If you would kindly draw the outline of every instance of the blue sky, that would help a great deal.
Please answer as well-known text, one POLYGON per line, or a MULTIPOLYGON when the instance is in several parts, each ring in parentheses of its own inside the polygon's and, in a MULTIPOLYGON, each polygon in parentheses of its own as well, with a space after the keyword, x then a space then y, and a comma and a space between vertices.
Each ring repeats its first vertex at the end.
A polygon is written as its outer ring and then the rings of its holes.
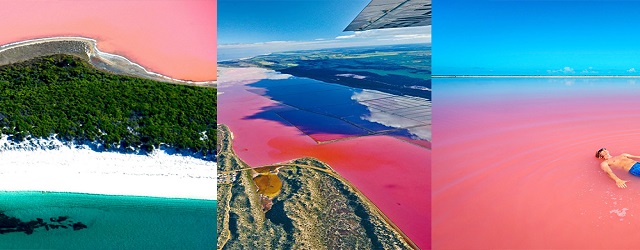
POLYGON ((430 26, 422 27, 374 30, 361 32, 343 32, 344 28, 366 7, 370 0, 218 0, 218 61, 280 51, 373 45, 417 43, 430 43, 430 26))
POLYGON ((567 0, 561 1, 545 0, 443 0, 433 2, 433 75, 466 74, 477 74, 576 75, 640 75, 640 1, 585 1, 567 0))

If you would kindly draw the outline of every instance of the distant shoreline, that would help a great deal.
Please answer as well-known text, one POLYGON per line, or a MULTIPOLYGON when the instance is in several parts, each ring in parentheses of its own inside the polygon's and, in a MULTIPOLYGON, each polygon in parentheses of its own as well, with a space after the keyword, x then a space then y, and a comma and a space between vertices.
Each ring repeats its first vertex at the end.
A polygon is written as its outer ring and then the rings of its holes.
POLYGON ((253 53, 246 53, 239 56, 236 54, 228 53, 226 54, 221 51, 228 50, 239 50, 240 48, 245 49, 247 44, 220 44, 219 46, 218 63, 232 62, 242 60, 250 59, 254 57, 276 54, 285 53, 296 53, 313 51, 324 50, 347 49, 379 48, 384 47, 407 46, 424 46, 431 50, 431 43, 410 43, 392 44, 370 45, 356 45, 354 46, 342 45, 334 47, 308 48, 299 48, 280 50, 260 51, 253 53), (229 56, 231 54, 234 56, 229 56))
POLYGON ((534 75, 432 75, 431 78, 557 78, 571 78, 578 79, 582 78, 586 79, 591 78, 612 78, 633 79, 640 79, 640 76, 635 76, 613 75, 591 76, 590 75, 562 76, 556 76, 534 75))

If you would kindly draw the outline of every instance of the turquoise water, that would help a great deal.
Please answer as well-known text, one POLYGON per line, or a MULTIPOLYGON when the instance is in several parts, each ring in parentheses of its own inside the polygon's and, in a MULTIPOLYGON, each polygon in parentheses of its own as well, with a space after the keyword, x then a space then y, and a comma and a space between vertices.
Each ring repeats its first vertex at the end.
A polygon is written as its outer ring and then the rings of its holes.
POLYGON ((31 236, 21 232, 0 234, 0 249, 216 249, 216 201, 128 196, 114 196, 67 193, 17 192, 0 192, 0 211, 25 221, 42 218, 47 222, 51 217, 70 216, 69 220, 78 221, 86 224, 88 228, 76 231, 72 229, 58 229, 47 231, 43 228, 38 228, 31 236))

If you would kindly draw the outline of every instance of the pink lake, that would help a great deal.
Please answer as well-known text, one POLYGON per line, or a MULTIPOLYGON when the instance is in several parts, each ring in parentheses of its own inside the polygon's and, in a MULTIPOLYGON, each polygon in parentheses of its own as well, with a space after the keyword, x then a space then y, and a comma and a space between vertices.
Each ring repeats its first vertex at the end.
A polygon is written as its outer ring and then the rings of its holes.
POLYGON ((262 112, 266 110, 288 109, 280 104, 259 94, 248 85, 262 79, 281 75, 265 75, 263 69, 247 68, 245 69, 221 70, 219 81, 218 112, 218 122, 229 126, 234 135, 233 147, 235 151, 245 162, 254 167, 287 161, 303 157, 314 157, 328 164, 341 175, 360 190, 415 243, 423 249, 428 249, 431 243, 430 234, 430 166, 431 150, 387 135, 369 136, 329 143, 320 144, 293 126, 284 125, 286 121, 279 119, 275 112, 262 112), (263 119, 247 118, 262 113, 263 119), (241 76, 244 80, 233 79, 241 76))
POLYGON ((600 147, 607 147, 613 155, 623 153, 640 154, 640 80, 615 79, 434 79, 432 183, 432 245, 435 249, 640 249, 640 179, 622 171, 615 173, 624 180, 630 180, 626 189, 619 189, 609 177, 601 171, 595 153, 600 147))
POLYGON ((151 71, 181 80, 206 81, 216 79, 216 15, 217 1, 209 0, 189 0, 185 1, 165 0, 143 1, 139 0, 125 1, 79 1, 65 0, 55 1, 33 0, 21 0, 19 1, 3 1, 0 10, 0 45, 37 38, 64 36, 79 36, 97 39, 100 51, 124 56, 151 71))

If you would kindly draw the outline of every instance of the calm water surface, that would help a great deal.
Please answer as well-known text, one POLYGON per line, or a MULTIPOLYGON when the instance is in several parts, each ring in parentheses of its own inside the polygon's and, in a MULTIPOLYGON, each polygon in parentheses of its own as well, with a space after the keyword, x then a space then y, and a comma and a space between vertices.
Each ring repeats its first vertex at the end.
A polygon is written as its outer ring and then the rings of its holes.
POLYGON ((0 209, 8 215, 27 221, 42 217, 46 222, 50 217, 69 216, 69 220, 80 221, 89 227, 78 231, 71 229, 54 229, 47 231, 43 228, 39 228, 31 235, 20 233, 9 233, 0 235, 0 249, 164 249, 216 249, 216 201, 125 196, 112 196, 66 193, 16 192, 0 192, 0 209))
POLYGON ((430 117, 405 111, 409 109, 431 108, 426 99, 418 101, 414 98, 346 87, 303 78, 272 80, 261 79, 249 81, 232 80, 257 71, 251 68, 238 68, 225 71, 220 75, 218 119, 219 123, 228 125, 234 135, 233 148, 240 158, 253 167, 283 162, 303 157, 314 157, 328 164, 362 192, 409 237, 421 248, 427 249, 430 244, 430 161, 431 153, 429 140, 431 135, 430 117), (403 115, 408 123, 396 123, 403 115), (421 122, 426 125, 409 126, 421 122))
POLYGON ((612 79, 434 79, 434 132, 432 165, 433 215, 433 249, 544 248, 610 249, 619 248, 640 248, 640 179, 622 171, 615 172, 621 179, 630 180, 626 189, 619 189, 611 179, 599 169, 599 160, 593 156, 599 148, 606 147, 615 155, 623 152, 640 155, 640 80, 612 79))
POLYGON ((80 4, 74 1, 2 1, 0 27, 6 27, 0 35, 0 45, 36 38, 64 36, 79 36, 97 39, 100 51, 124 56, 150 70, 173 78, 200 81, 216 80, 216 1, 191 1, 155 0, 151 1, 84 1, 80 4))

